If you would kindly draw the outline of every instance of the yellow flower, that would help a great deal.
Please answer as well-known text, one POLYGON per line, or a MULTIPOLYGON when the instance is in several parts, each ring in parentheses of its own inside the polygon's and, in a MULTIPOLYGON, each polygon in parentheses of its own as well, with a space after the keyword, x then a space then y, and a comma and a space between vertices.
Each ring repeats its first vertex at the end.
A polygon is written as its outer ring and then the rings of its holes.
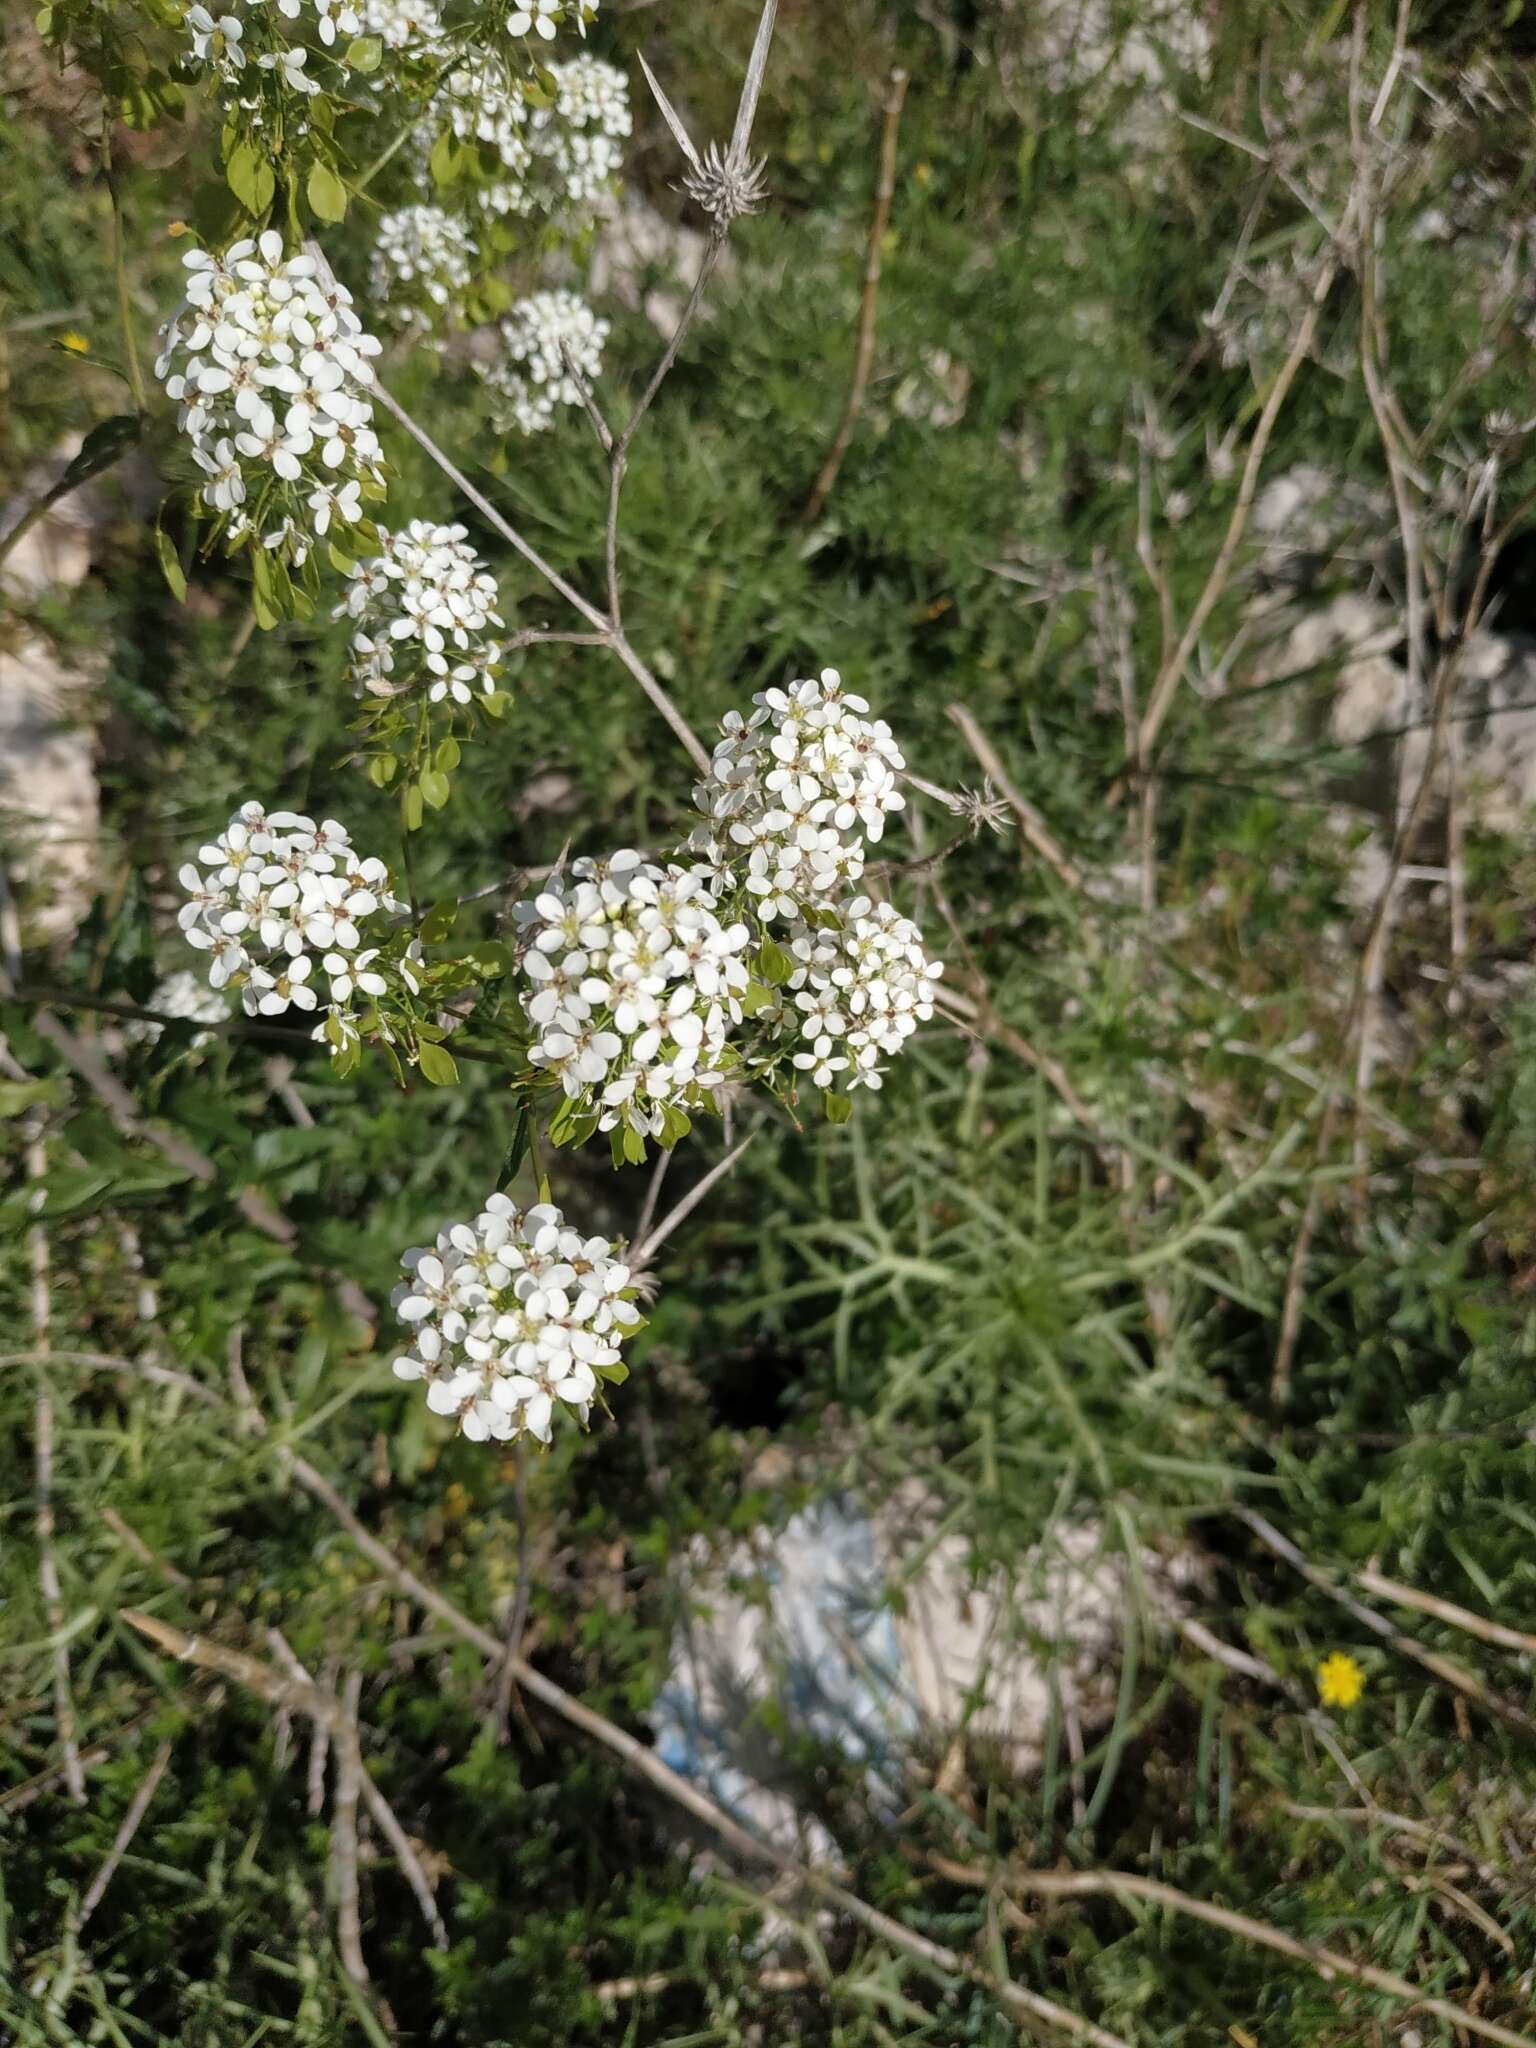
POLYGON ((75 330, 68 330, 60 337, 59 345, 63 350, 78 356, 88 355, 91 345, 87 336, 75 330))
POLYGON ((1323 1705, 1347 1708, 1354 1706, 1361 1697, 1365 1682, 1364 1673, 1356 1661, 1347 1654, 1334 1652, 1318 1667, 1317 1678, 1320 1699, 1323 1705))

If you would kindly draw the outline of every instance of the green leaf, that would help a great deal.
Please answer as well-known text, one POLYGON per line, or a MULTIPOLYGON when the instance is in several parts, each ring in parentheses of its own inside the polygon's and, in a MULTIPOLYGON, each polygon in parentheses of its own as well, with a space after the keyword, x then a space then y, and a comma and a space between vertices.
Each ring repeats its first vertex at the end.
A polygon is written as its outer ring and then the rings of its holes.
POLYGON ((357 566, 355 560, 346 554, 333 542, 327 544, 327 555, 332 567, 341 575, 350 575, 357 566))
POLYGON ((429 158, 429 172, 434 184, 440 186, 451 184, 461 175, 463 163, 462 153, 451 130, 445 129, 435 142, 429 158))
POLYGON ((511 705, 512 699, 510 693, 498 690, 482 699, 481 708, 487 715, 498 720, 504 716, 511 705))
POLYGON ((514 964, 513 950, 504 942, 493 940, 475 941, 462 956, 484 979, 493 979, 510 972, 514 964))
POLYGON ((742 1011, 745 1017, 751 1017, 774 1005, 778 999, 772 990, 761 982, 751 981, 740 999, 742 1011))
POLYGON ((846 1124, 852 1116, 854 1105, 850 1097, 830 1091, 824 1091, 822 1099, 824 1111, 828 1122, 837 1125, 846 1124))
POLYGON ((185 602, 187 594, 187 583, 176 551, 170 539, 157 523, 154 532, 154 542, 159 563, 167 585, 178 602, 185 602))
POLYGON ((646 1145, 643 1135, 631 1127, 627 1122, 618 1127, 622 1134, 622 1148, 624 1159, 633 1164, 643 1164, 646 1158, 646 1145))
POLYGON ((511 1145, 504 1163, 500 1179, 503 1184, 510 1183, 515 1176, 531 1144, 532 1120, 530 1105, 525 1101, 520 1107, 511 1145))
POLYGON ((658 1141, 664 1150, 670 1151, 692 1131, 692 1121, 688 1115, 671 1103, 663 1105, 662 1129, 658 1141))
POLYGON ((419 775, 417 786, 424 801, 434 809, 441 810, 449 800, 451 789, 447 775, 437 768, 428 768, 419 775))
POLYGON ((225 178, 229 189, 245 211, 254 218, 263 216, 270 205, 275 188, 275 179, 271 163, 247 140, 242 140, 230 154, 225 164, 225 178))
MULTIPOLYGON (((622 1384, 629 1376, 629 1368, 621 1361, 615 1361, 611 1363, 599 1365, 594 1368, 597 1377, 611 1384, 622 1384)), ((633 1326, 626 1326, 626 1333, 632 1331, 633 1326)))
POLYGON ((351 69, 365 75, 370 74, 378 68, 382 58, 383 48, 382 40, 375 36, 362 36, 350 42, 344 54, 344 63, 351 69))
POLYGON ((792 955, 768 938, 764 938, 758 950, 756 970, 762 981, 773 987, 782 987, 789 981, 796 968, 796 963, 792 955))
POLYGON ((306 189, 309 204, 316 217, 323 221, 333 223, 342 221, 347 213, 348 196, 345 186, 328 166, 318 162, 310 168, 306 189))
POLYGON ((441 741, 435 751, 432 765, 448 774, 459 765, 461 758, 461 749, 457 740, 450 736, 441 741))
POLYGON ((457 918, 458 905, 450 899, 434 904, 423 917, 419 930, 419 936, 424 943, 432 944, 439 943, 450 935, 457 918))
POLYGON ((437 1087, 455 1084, 459 1077, 455 1061, 444 1047, 422 1039, 417 1046, 417 1064, 424 1079, 437 1087))
POLYGON ((141 438, 141 422, 136 414, 113 415, 100 422, 88 432, 79 450, 64 471, 55 495, 62 495, 108 467, 141 438))

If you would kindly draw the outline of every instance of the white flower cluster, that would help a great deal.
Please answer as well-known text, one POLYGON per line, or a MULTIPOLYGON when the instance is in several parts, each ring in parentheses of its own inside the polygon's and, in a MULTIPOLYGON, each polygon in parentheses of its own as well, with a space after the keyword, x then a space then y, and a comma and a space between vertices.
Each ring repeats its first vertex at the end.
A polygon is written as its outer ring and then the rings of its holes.
POLYGON ((429 331, 438 324, 442 315, 458 311, 469 288, 476 245, 463 221, 434 205, 411 205, 382 216, 370 261, 369 286, 374 301, 397 326, 429 331))
POLYGON ((550 68, 557 85, 555 105, 536 113, 530 127, 530 144, 552 171, 555 190, 551 196, 555 209, 590 215, 610 188, 622 162, 622 141, 631 134, 632 122, 627 80, 618 68, 585 54, 550 68))
POLYGON ((844 690, 837 670, 825 669, 818 680, 801 680, 757 695, 750 719, 728 714, 713 756, 710 775, 694 792, 706 822, 688 842, 721 881, 746 863, 741 879, 764 920, 799 918, 807 905, 833 902, 863 874, 866 840, 879 840, 887 814, 905 806, 895 775, 906 765, 885 721, 866 719, 867 701, 844 690))
POLYGON ((554 878, 537 898, 513 907, 523 942, 522 968, 531 986, 522 1003, 535 1034, 530 1063, 557 1076, 568 1099, 588 1101, 604 1131, 622 1124, 659 1137, 665 1125, 665 1106, 718 1085, 725 1075, 728 1030, 742 1019, 741 999, 748 985, 748 927, 740 922, 721 924, 714 895, 698 872, 673 865, 663 869, 625 848, 602 861, 576 860, 570 882, 554 878))
POLYGON ((433 0, 362 0, 361 13, 364 32, 378 38, 386 48, 420 54, 430 52, 441 38, 443 25, 440 12, 433 0))
POLYGON ((897 1053, 919 1023, 932 1017, 936 982, 942 973, 942 963, 927 959, 917 925, 889 904, 860 896, 841 908, 841 929, 803 926, 788 947, 798 966, 788 983, 799 1017, 801 1048, 792 1054, 792 1064, 819 1087, 851 1091, 861 1085, 878 1090, 882 1084, 880 1055, 897 1053))
POLYGON ((256 239, 239 240, 220 256, 196 249, 183 259, 189 274, 185 303, 163 330, 155 372, 180 407, 179 422, 206 477, 200 495, 234 540, 261 530, 264 545, 302 563, 315 536, 362 518, 362 484, 381 484, 381 452, 366 391, 381 344, 364 330, 340 284, 322 285, 309 255, 284 256, 281 236, 269 228, 256 239))
MULTIPOLYGON (((323 86, 307 69, 311 49, 289 36, 313 35, 322 47, 322 54, 346 69, 351 39, 358 35, 364 22, 349 0, 275 0, 275 6, 254 0, 245 20, 231 11, 217 16, 199 3, 188 8, 183 21, 190 43, 189 60, 194 67, 205 67, 226 85, 239 85, 243 93, 250 82, 244 75, 248 69, 269 74, 279 88, 306 98, 318 94, 323 86)), ((259 98, 241 97, 238 103, 259 130, 268 124, 259 98)))
MULTIPOLYGON (((483 146, 500 158, 500 174, 490 183, 477 188, 476 197, 486 209, 501 216, 525 211, 532 155, 526 132, 529 110, 520 88, 501 64, 485 54, 474 53, 447 74, 440 93, 439 107, 457 141, 483 146)), ((431 150, 432 123, 419 138, 423 172, 431 150)))
POLYGON ((479 369, 482 377, 500 403, 498 426, 515 426, 527 435, 541 431, 552 425, 558 408, 581 403, 581 391, 567 366, 566 355, 589 384, 598 376, 610 323, 597 317, 586 302, 568 289, 539 292, 515 304, 500 327, 502 353, 479 369))
MULTIPOLYGON (((219 1024, 228 1020, 228 1004, 219 991, 204 984, 193 970, 181 968, 157 983, 148 1007, 166 1017, 198 1024, 219 1024)), ((138 1018, 125 1024, 123 1036, 129 1043, 145 1044, 157 1041, 166 1027, 156 1019, 138 1018)), ((211 1033, 201 1031, 194 1034, 191 1043, 195 1049, 209 1042, 211 1033)))
POLYGON ((380 554, 353 567, 350 588, 333 616, 348 615, 358 622, 351 649, 353 679, 372 695, 392 696, 425 678, 432 703, 450 697, 459 704, 469 704, 476 688, 489 695, 495 688, 502 650, 486 629, 502 626, 496 582, 467 541, 465 527, 414 520, 403 531, 380 530, 380 554))
MULTIPOLYGON (((314 1013, 322 999, 313 979, 316 954, 329 984, 327 1007, 345 1035, 356 1036, 351 1011, 356 995, 382 996, 389 985, 375 966, 380 947, 364 947, 365 927, 377 916, 405 910, 390 892, 388 870, 381 859, 359 857, 342 825, 283 810, 270 811, 254 801, 242 805, 219 837, 199 850, 203 870, 188 861, 178 876, 189 897, 178 918, 189 944, 209 955, 209 985, 217 990, 237 981, 246 1013, 274 1017, 291 1008, 314 1013)), ((403 962, 400 970, 409 987, 415 978, 403 962)))
POLYGON ((630 1274, 604 1237, 584 1237, 567 1225, 560 1209, 545 1202, 520 1211, 506 1195, 496 1193, 473 1224, 454 1224, 438 1234, 435 1250, 408 1250, 401 1261, 410 1278, 394 1290, 394 1307, 412 1331, 412 1350, 394 1361, 393 1370, 404 1381, 426 1380, 427 1403, 434 1413, 457 1416, 464 1436, 476 1441, 529 1435, 548 1443, 556 1401, 565 1403, 584 1424, 601 1379, 623 1377, 619 1347, 642 1319, 626 1296, 630 1274))

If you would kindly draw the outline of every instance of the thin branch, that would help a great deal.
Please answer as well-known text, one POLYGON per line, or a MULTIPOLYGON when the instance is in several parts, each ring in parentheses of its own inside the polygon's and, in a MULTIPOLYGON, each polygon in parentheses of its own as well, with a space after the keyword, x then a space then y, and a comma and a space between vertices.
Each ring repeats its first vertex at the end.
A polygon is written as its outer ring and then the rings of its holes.
MULTIPOLYGON (((608 503, 605 530, 605 552, 610 626, 616 637, 615 648, 622 639, 620 584, 617 563, 617 541, 621 493, 631 444, 636 432, 678 356, 724 248, 725 231, 717 227, 711 231, 699 271, 673 333, 648 382, 618 438, 611 444, 608 503)), ((696 763, 707 773, 708 759, 695 756, 696 763)))
MULTIPOLYGON (((157 1699, 152 1706, 131 1718, 108 1737, 97 1741, 79 1753, 82 1768, 90 1769, 107 1760, 118 1745, 127 1741, 164 1711, 164 1702, 157 1699)), ((65 1777, 62 1763, 50 1767, 0 1793, 0 1813, 14 1813, 22 1810, 50 1790, 65 1777)))
POLYGON ((333 1802, 332 1845, 339 1953, 348 1975, 359 1985, 368 1984, 369 1974, 361 1943, 358 1870, 357 1813, 361 1775, 360 1754, 356 1731, 356 1719, 362 1681, 360 1670, 348 1672, 342 1704, 343 1723, 348 1731, 348 1739, 337 1743, 338 1756, 333 1802))
POLYGON ((1412 1608, 1499 1647, 1526 1654, 1536 1653, 1536 1636, 1488 1619, 1454 1603, 1389 1578, 1375 1569, 1369 1567, 1356 1573, 1356 1580, 1366 1591, 1395 1604, 1412 1608))
POLYGON ((983 770, 1017 816, 1022 835, 1067 887, 1078 891, 1085 885, 1082 872, 1066 853, 1035 806, 1020 792, 1008 775, 992 743, 969 708, 961 702, 947 704, 945 713, 958 728, 983 770))
POLYGON ((130 1804, 109 1851, 71 1922, 73 1932, 77 1935, 82 1931, 107 1890, 144 1818, 168 1766, 172 1752, 172 1743, 166 1739, 160 1745, 130 1804))
MULTIPOLYGON (((362 1764, 359 1744, 359 1785, 362 1797, 389 1844, 416 1897, 437 1948, 444 1951, 451 1945, 448 1932, 436 1903, 433 1888, 414 1846, 387 1800, 362 1764)), ((308 1685, 309 1677, 280 1630, 273 1628, 267 1632, 268 1643, 290 1676, 308 1685)), ((341 1703, 333 1701, 339 1712, 341 1703)))
MULTIPOLYGON (((63 1598, 54 1545, 55 1525, 52 1498, 54 1443, 54 1410, 47 1377, 52 1317, 49 1243, 41 1221, 31 1223, 27 1232, 30 1268, 30 1305, 35 1349, 42 1365, 34 1409, 36 1505, 35 1519, 39 1583, 46 1626, 50 1636, 55 1718, 66 1784, 73 1803, 86 1803, 86 1788, 77 1739, 67 1642, 63 1640, 64 1619, 63 1598)), ((41 1126, 34 1121, 26 1148, 27 1173, 35 1186, 30 1205, 35 1209, 42 1200, 47 1163, 41 1126)))
POLYGON ((687 1192, 660 1223, 653 1226, 645 1237, 632 1248, 631 1259, 634 1266, 646 1265, 664 1242, 704 1199, 719 1181, 731 1172, 753 1140, 755 1133, 749 1133, 687 1192))
POLYGON ((1137 735, 1137 764, 1143 776, 1149 773, 1157 739, 1204 625, 1225 590, 1248 524, 1270 439, 1300 367, 1310 351, 1325 300, 1339 269, 1339 256, 1332 252, 1320 266, 1307 309, 1287 355, 1270 388, 1250 441, 1234 505, 1216 557, 1178 642, 1159 668, 1137 735))
POLYGON ((168 1583, 181 1590, 192 1586, 192 1580, 167 1559, 160 1557, 117 1511, 108 1506, 100 1510, 102 1521, 145 1566, 168 1583))
POLYGON ((1017 1870, 1014 1866, 994 1873, 933 1854, 928 1859, 939 1875, 953 1883, 989 1890, 997 1884, 1035 1896, 1057 1898, 1110 1895, 1123 1900, 1140 1899, 1196 1919, 1305 1965, 1328 1982, 1340 1977, 1418 2007, 1444 2023, 1509 2048, 1530 2048, 1529 2038, 1483 2018, 1471 2008, 1435 1996, 1397 1974, 1293 1936, 1269 1924, 1183 1892, 1162 1881, 1116 1870, 1074 1872, 1017 1870))
POLYGON ((499 1744, 509 1739, 509 1715, 514 1686, 514 1668, 520 1657, 531 1597, 526 1448, 520 1436, 514 1447, 514 1503, 516 1527, 516 1579, 513 1599, 509 1605, 505 1635, 505 1652, 494 1678, 492 1714, 499 1744))
POLYGON ((845 459, 863 404, 872 362, 884 243, 895 190, 898 134, 909 81, 909 72, 898 66, 891 71, 884 103, 877 188, 866 248, 865 266, 858 313, 855 358, 852 380, 834 438, 803 511, 802 520, 811 525, 821 516, 845 459))
POLYGON ((610 629, 609 621, 540 555, 463 473, 381 384, 369 388, 385 411, 400 424, 504 540, 516 550, 590 624, 599 640, 609 645, 640 686, 702 772, 708 772, 709 757, 676 708, 667 692, 621 634, 610 629))

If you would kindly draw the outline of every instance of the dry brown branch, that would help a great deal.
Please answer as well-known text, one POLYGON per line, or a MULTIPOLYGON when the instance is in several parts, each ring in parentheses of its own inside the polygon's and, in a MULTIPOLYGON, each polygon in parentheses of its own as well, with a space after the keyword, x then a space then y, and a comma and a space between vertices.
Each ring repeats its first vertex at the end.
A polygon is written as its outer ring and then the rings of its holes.
MULTIPOLYGON (((61 1762, 44 1770, 0 1793, 0 1813, 13 1813, 23 1810, 58 1784, 64 1777, 64 1767, 61 1762)), ((116 1747, 128 1740, 162 1712, 164 1703, 157 1699, 153 1706, 134 1716, 106 1738, 97 1741, 81 1751, 79 1759, 83 1769, 89 1770, 108 1759, 116 1747)))
MULTIPOLYGON (((686 1972, 651 1972, 643 1976, 626 1976, 600 1982, 590 1987, 591 1993, 599 2002, 611 2005, 637 1998, 657 1996, 679 1984, 693 1984, 697 1981, 686 1972)), ((766 1969, 756 1973, 752 1982, 758 1990, 770 1993, 785 1993, 809 1988, 818 1981, 809 1971, 797 1969, 766 1969)))
POLYGON ((990 1890, 995 1884, 1047 1899, 1107 1895, 1125 1900, 1140 1899, 1196 1919, 1304 1965, 1326 1980, 1344 1979, 1409 2003, 1454 2028, 1512 2048, 1530 2048, 1530 2039, 1481 2016, 1472 2009, 1435 1996, 1393 1972, 1296 1937, 1247 1915, 1188 1894, 1162 1881, 1122 1871, 1023 1871, 1012 1866, 992 1872, 933 1854, 928 1859, 937 1872, 951 1883, 990 1890))
POLYGON ((953 988, 940 988, 935 1006, 963 1028, 973 1031, 978 1037, 993 1039, 1025 1064, 1042 1075, 1086 1134, 1097 1144, 1111 1143, 1098 1119, 1078 1094, 1064 1068, 1052 1056, 1040 1050, 1013 1026, 997 1016, 988 995, 982 995, 973 990, 968 1000, 953 988))
POLYGON ((854 369, 850 387, 834 438, 802 514, 805 524, 814 524, 823 511, 847 453, 863 404, 872 361, 883 251, 895 189, 898 133, 909 81, 909 73, 898 66, 891 71, 884 103, 877 188, 866 248, 865 265, 858 313, 854 369))
POLYGON ((1536 1653, 1536 1636, 1488 1619, 1454 1603, 1387 1577, 1372 1566, 1355 1573, 1356 1582, 1366 1591, 1395 1604, 1413 1608, 1494 1645, 1525 1654, 1536 1653))
POLYGON ((170 1761, 173 1745, 167 1740, 161 1743, 130 1804, 109 1851, 71 1922, 73 1932, 79 1935, 99 1904, 140 1826, 170 1761))
MULTIPOLYGON (((47 1371, 51 1358, 52 1308, 48 1235, 41 1221, 33 1221, 27 1229, 30 1310, 36 1361, 42 1366, 34 1410, 34 1446, 36 1489, 35 1533, 38 1546, 38 1573, 45 1623, 52 1641, 50 1654, 55 1715, 65 1781, 72 1801, 84 1805, 87 1794, 78 1746, 67 1643, 61 1638, 64 1625, 63 1599, 54 1544, 55 1524, 52 1500, 54 1421, 47 1371)), ((32 1118, 26 1148, 27 1173, 34 1186, 29 1202, 34 1213, 42 1203, 47 1161, 40 1119, 32 1118)))
POLYGON ((1150 773, 1157 739, 1204 626, 1227 587, 1246 532, 1270 439, 1296 376, 1311 349, 1324 302, 1338 272, 1339 256, 1331 252, 1319 265, 1308 307, 1293 339, 1291 349, 1271 385, 1250 440, 1233 508, 1213 565, 1176 645, 1159 667, 1137 734, 1137 767, 1143 779, 1150 773))
MULTIPOLYGON (((412 1841, 361 1760, 360 1741, 354 1720, 350 1729, 341 1730, 340 1702, 331 1701, 338 1711, 335 1722, 341 1742, 358 1738, 359 1782, 362 1797, 393 1852, 416 1897, 437 1948, 445 1951, 450 1945, 447 1929, 436 1904, 434 1891, 412 1841)), ((290 1676, 307 1685, 312 1681, 278 1628, 267 1631, 268 1645, 290 1676)))
POLYGON ((160 1557, 117 1511, 105 1506, 101 1511, 101 1519, 125 1547, 149 1569, 175 1587, 185 1589, 192 1584, 191 1579, 167 1559, 160 1557))
POLYGON ((1285 1811, 1303 1820, 1349 1822, 1383 1829, 1387 1833, 1410 1837, 1432 1848, 1446 1850, 1468 1864, 1487 1882, 1498 1881, 1501 1874, 1464 1841, 1440 1827, 1370 1804, 1355 1808, 1309 1805, 1284 1801, 1285 1811))
POLYGON ((1019 822, 1021 834, 1068 888, 1079 890, 1085 885, 1082 872, 1066 853, 1035 806, 1019 791, 1007 774, 992 743, 973 714, 963 703, 951 702, 945 712, 960 731, 983 770, 1013 810, 1019 822))
POLYGON ((332 1851, 339 1954, 348 1975, 359 1985, 368 1984, 369 1974, 361 1943, 358 1867, 357 1814, 361 1775, 360 1754, 356 1731, 356 1717, 361 1688, 361 1673, 355 1669, 347 1674, 338 1728, 346 1728, 347 1738, 337 1742, 337 1768, 332 1813, 332 1851))
POLYGON ((189 1376, 152 1360, 132 1359, 116 1355, 71 1349, 67 1350, 0 1352, 0 1368, 48 1363, 76 1365, 133 1376, 176 1389, 205 1406, 222 1406, 214 1391, 189 1376))

